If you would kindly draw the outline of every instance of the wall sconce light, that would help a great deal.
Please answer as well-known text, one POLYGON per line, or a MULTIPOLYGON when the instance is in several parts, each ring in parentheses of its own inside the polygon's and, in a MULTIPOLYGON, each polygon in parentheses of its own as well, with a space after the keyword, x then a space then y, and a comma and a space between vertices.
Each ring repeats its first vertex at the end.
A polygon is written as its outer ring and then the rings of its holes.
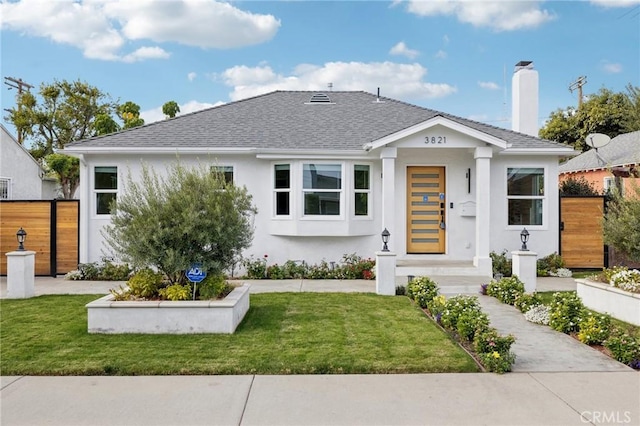
POLYGON ((383 246, 382 251, 385 252, 389 252, 388 245, 387 245, 389 240, 390 234, 390 233, 386 228, 382 231, 381 235, 383 243, 383 246))
POLYGON ((529 239, 529 232, 525 229, 527 228, 523 228, 523 230, 520 234, 520 236, 522 244, 521 251, 528 251, 527 244, 527 243, 529 239))
POLYGON ((24 242, 26 238, 27 234, 25 230, 21 227, 17 232, 16 234, 19 245, 17 250, 21 251, 25 250, 24 246, 24 242))

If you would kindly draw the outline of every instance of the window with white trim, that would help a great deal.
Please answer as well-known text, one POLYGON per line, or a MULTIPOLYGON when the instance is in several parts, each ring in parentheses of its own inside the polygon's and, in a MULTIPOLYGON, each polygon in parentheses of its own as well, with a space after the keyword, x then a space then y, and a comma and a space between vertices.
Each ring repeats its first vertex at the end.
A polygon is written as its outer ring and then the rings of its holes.
POLYGON ((4 200, 8 200, 11 199, 11 179, 9 178, 0 178, 0 199, 4 200))
POLYGON ((290 206, 291 194, 291 164, 274 164, 274 184, 275 206, 275 212, 276 216, 289 216, 291 212, 290 206))
POLYGON ((615 185, 615 179, 612 177, 604 177, 603 182, 603 188, 605 193, 610 192, 613 188, 615 185))
POLYGON ((341 214, 342 182, 342 164, 309 163, 303 163, 303 194, 304 216, 337 216, 341 214))
POLYGON ((225 184, 233 184, 234 178, 234 170, 233 166, 212 166, 211 168, 212 172, 216 173, 220 173, 224 178, 225 184))
POLYGON ((371 185, 370 182, 370 165, 360 165, 356 164, 354 167, 354 212, 355 216, 369 216, 369 205, 371 185))
POLYGON ((545 172, 544 168, 529 167, 507 168, 507 188, 508 210, 508 225, 521 225, 526 226, 543 225, 543 209, 545 200, 544 187, 544 176, 545 172))
POLYGON ((118 182, 117 167, 113 166, 96 166, 94 169, 94 188, 96 203, 96 215, 106 215, 110 214, 110 205, 117 198, 118 182))

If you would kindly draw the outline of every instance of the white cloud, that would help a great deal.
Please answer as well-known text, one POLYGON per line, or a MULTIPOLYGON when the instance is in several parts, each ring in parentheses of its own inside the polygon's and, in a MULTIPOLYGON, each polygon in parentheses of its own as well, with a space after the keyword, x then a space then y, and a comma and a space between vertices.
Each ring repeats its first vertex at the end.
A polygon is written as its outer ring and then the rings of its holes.
POLYGON ((448 55, 446 51, 442 50, 438 50, 434 56, 438 59, 446 59, 448 55))
POLYGON ((326 90, 328 84, 333 83, 333 90, 343 90, 347 91, 358 90, 373 92, 380 87, 384 96, 415 99, 444 97, 457 91, 457 87, 444 83, 432 83, 424 81, 428 70, 419 64, 399 64, 391 62, 372 63, 350 62, 330 62, 320 66, 303 64, 296 67, 293 73, 287 75, 276 73, 269 65, 261 65, 256 67, 238 66, 226 70, 216 77, 233 89, 229 97, 234 101, 278 90, 326 90))
POLYGON ((410 59, 415 59, 419 54, 419 50, 409 49, 403 40, 392 47, 389 52, 392 55, 399 55, 404 56, 410 59))
MULTIPOLYGON (((225 103, 220 101, 213 104, 199 101, 191 100, 184 104, 179 105, 181 111, 177 114, 178 116, 186 114, 221 105, 225 103)), ((140 113, 141 118, 143 118, 146 124, 164 120, 165 116, 162 111, 162 106, 148 110, 142 111, 140 113)))
POLYGON ((478 81, 478 84, 481 88, 489 90, 499 90, 500 88, 501 87, 497 84, 493 82, 486 82, 478 81))
POLYGON ((187 79, 191 82, 197 77, 197 73, 193 72, 189 72, 187 75, 187 79))
POLYGON ((47 38, 58 43, 71 45, 83 51, 85 57, 94 59, 132 62, 147 59, 165 59, 170 55, 159 47, 142 47, 131 53, 122 52, 128 41, 152 41, 157 43, 172 42, 205 48, 232 48, 262 43, 271 39, 280 28, 280 21, 271 15, 262 15, 245 12, 232 5, 212 0, 176 0, 172 1, 152 0, 87 0, 83 1, 65 0, 23 0, 16 2, 0 2, 1 29, 15 31, 38 37, 47 38))
POLYGON ((510 31, 529 28, 534 28, 555 19, 555 14, 540 8, 540 1, 477 1, 473 0, 453 1, 446 0, 428 1, 413 0, 408 3, 407 10, 411 13, 421 16, 455 16, 460 22, 467 23, 477 27, 487 27, 499 31, 510 31))
POLYGON ((612 74, 616 74, 622 72, 622 65, 619 63, 611 63, 604 61, 601 66, 603 70, 607 73, 612 74))

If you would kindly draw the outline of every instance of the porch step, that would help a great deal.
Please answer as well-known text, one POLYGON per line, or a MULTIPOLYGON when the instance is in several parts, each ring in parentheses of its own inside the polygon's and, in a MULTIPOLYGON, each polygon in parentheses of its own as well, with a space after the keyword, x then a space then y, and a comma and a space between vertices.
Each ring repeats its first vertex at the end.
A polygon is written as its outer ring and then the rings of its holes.
MULTIPOLYGON (((490 277, 469 275, 458 276, 454 275, 444 275, 440 276, 436 275, 425 275, 437 283, 441 294, 448 296, 460 294, 475 295, 479 294, 481 284, 487 284, 491 279, 490 277)), ((405 286, 408 281, 408 277, 397 275, 396 278, 396 285, 400 285, 405 286)))
POLYGON ((478 269, 474 266, 472 262, 458 261, 439 261, 417 260, 405 260, 403 259, 396 262, 396 275, 405 276, 413 275, 414 276, 447 276, 451 275, 458 276, 479 276, 478 269))

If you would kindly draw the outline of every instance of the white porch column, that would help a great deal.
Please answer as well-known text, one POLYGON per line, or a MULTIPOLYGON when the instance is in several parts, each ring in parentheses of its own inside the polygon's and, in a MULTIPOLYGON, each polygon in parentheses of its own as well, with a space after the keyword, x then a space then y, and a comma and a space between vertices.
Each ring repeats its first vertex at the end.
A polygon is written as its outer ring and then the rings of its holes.
POLYGON ((80 165, 80 193, 79 197, 80 201, 79 207, 80 211, 79 220, 79 263, 89 263, 89 224, 91 200, 90 196, 91 192, 90 188, 92 184, 90 177, 89 168, 83 155, 79 155, 80 165))
POLYGON ((489 255, 490 251, 490 224, 491 220, 490 213, 491 202, 490 193, 491 182, 490 175, 490 160, 493 154, 492 148, 488 147, 476 147, 474 154, 476 162, 475 182, 476 200, 475 246, 476 248, 476 253, 473 260, 474 265, 482 275, 492 276, 492 262, 489 255))
POLYGON ((392 252, 395 251, 393 248, 397 239, 395 224, 395 211, 396 207, 395 190, 395 165, 397 154, 397 148, 393 147, 386 147, 381 150, 380 157, 382 160, 382 221, 380 233, 385 227, 390 233, 389 248, 392 252))

